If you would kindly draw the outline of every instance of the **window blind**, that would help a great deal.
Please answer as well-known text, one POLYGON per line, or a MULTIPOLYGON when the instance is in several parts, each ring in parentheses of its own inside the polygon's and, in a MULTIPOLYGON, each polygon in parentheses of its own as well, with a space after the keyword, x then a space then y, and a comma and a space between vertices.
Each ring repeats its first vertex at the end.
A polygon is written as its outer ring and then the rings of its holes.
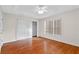
POLYGON ((46 27, 45 25, 46 29, 46 33, 53 34, 61 35, 61 19, 56 19, 54 20, 46 20, 46 27))

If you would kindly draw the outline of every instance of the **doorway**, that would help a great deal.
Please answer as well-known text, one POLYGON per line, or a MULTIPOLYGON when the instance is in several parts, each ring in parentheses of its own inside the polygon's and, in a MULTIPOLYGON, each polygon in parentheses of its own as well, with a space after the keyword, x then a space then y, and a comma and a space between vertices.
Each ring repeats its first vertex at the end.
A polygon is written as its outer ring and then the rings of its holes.
POLYGON ((34 21, 32 23, 32 37, 37 37, 37 23, 38 22, 34 21))

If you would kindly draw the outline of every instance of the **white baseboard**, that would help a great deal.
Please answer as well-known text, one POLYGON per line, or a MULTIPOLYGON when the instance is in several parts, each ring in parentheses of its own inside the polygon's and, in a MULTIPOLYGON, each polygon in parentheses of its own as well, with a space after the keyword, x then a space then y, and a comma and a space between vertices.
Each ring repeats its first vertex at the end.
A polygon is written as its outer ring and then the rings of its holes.
POLYGON ((75 46, 79 47, 79 44, 77 44, 70 42, 59 39, 47 37, 45 36, 38 36, 40 37, 49 38, 47 39, 54 40, 64 43, 75 46))
POLYGON ((3 43, 7 43, 16 41, 21 40, 23 40, 28 39, 33 37, 28 37, 26 38, 22 38, 14 40, 6 41, 1 42, 3 43))

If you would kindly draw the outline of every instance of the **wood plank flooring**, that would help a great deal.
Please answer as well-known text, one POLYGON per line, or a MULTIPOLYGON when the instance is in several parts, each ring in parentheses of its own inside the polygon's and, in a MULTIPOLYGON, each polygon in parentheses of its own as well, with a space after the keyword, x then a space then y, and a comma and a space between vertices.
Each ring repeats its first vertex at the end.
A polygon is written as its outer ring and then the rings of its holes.
MULTIPOLYGON (((27 42, 27 39, 17 41, 3 44, 2 48, 1 49, 1 53, 4 54, 79 54, 79 47, 74 46, 60 42, 48 39, 40 37, 33 37, 32 40, 32 42, 27 42)), ((28 38, 28 40, 29 40, 29 39, 28 38)))

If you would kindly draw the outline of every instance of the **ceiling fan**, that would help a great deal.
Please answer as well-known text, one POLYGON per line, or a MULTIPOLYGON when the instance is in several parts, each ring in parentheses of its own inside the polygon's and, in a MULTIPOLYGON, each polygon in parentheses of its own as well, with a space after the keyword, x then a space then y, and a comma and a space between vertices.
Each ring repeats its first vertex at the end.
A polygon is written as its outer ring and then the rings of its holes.
POLYGON ((47 12, 48 11, 47 8, 48 10, 47 6, 42 5, 38 5, 36 8, 36 12, 39 14, 43 14, 47 12))

